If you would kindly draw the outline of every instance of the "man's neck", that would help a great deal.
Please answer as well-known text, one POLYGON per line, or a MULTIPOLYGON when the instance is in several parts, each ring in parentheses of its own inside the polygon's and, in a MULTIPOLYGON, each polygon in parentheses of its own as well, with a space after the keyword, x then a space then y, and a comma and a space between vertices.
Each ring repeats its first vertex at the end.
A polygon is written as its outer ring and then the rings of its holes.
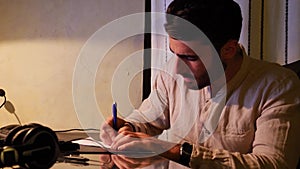
POLYGON ((243 54, 241 49, 239 48, 236 54, 231 60, 227 60, 226 62, 227 66, 225 70, 225 75, 227 84, 236 74, 237 74, 241 67, 243 60, 243 54))
POLYGON ((215 81, 210 85, 211 89, 211 94, 213 98, 217 92, 223 87, 225 86, 224 82, 226 81, 226 84, 237 74, 241 67, 243 60, 243 56, 242 51, 243 50, 239 49, 235 57, 230 60, 226 60, 226 68, 224 72, 225 73, 225 77, 226 79, 224 81, 224 76, 221 76, 215 81))

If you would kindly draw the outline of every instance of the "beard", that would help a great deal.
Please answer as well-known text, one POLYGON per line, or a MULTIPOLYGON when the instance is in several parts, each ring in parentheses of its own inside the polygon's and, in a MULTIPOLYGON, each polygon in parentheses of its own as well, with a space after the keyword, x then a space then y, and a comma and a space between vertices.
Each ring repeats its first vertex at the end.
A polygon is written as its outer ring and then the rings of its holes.
POLYGON ((210 85, 210 80, 207 72, 206 72, 201 75, 197 77, 195 77, 191 74, 182 74, 182 75, 184 79, 185 85, 190 89, 195 90, 199 90, 205 87, 210 85))
MULTIPOLYGON (((195 76, 188 74, 190 75, 182 75, 184 78, 191 79, 188 81, 185 80, 185 83, 188 88, 194 90, 198 90, 202 89, 207 86, 211 85, 213 82, 210 81, 209 75, 207 71, 207 69, 205 72, 197 77, 193 77, 195 76)), ((217 79, 221 78, 221 76, 223 76, 225 72, 227 67, 227 64, 222 61, 222 63, 221 61, 224 71, 224 72, 216 73, 214 78, 217 79)))

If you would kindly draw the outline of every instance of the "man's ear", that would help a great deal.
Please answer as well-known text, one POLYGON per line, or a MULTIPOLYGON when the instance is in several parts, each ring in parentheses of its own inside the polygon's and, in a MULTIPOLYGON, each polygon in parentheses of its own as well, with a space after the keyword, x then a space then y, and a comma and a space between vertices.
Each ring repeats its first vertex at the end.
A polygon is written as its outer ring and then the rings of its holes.
POLYGON ((236 54, 238 50, 238 41, 236 40, 229 40, 229 41, 225 43, 221 49, 221 53, 220 54, 222 59, 232 59, 236 54))

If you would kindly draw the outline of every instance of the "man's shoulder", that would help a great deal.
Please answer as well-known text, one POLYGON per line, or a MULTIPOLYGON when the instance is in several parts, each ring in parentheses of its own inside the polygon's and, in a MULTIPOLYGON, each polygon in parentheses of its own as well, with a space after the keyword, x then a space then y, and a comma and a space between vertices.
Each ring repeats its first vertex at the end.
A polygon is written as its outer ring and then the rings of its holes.
POLYGON ((296 74, 296 73, 291 70, 284 67, 277 63, 260 60, 252 58, 249 58, 249 73, 253 76, 257 77, 262 80, 264 79, 267 80, 275 81, 292 80, 299 80, 296 74))

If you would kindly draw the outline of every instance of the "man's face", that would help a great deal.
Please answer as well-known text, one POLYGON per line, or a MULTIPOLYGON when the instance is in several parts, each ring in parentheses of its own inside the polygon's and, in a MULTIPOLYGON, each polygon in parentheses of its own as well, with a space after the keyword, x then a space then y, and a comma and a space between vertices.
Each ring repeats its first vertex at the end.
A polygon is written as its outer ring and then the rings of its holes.
POLYGON ((197 44, 197 48, 201 48, 201 55, 203 50, 203 56, 199 56, 189 47, 184 43, 182 41, 171 38, 170 39, 170 50, 177 56, 176 60, 175 71, 176 73, 181 75, 184 79, 184 81, 188 88, 195 89, 200 89, 204 87, 209 85, 210 83, 209 77, 206 69, 203 63, 200 58, 203 57, 209 58, 211 54, 210 51, 211 51, 211 47, 209 45, 205 45, 197 44))

